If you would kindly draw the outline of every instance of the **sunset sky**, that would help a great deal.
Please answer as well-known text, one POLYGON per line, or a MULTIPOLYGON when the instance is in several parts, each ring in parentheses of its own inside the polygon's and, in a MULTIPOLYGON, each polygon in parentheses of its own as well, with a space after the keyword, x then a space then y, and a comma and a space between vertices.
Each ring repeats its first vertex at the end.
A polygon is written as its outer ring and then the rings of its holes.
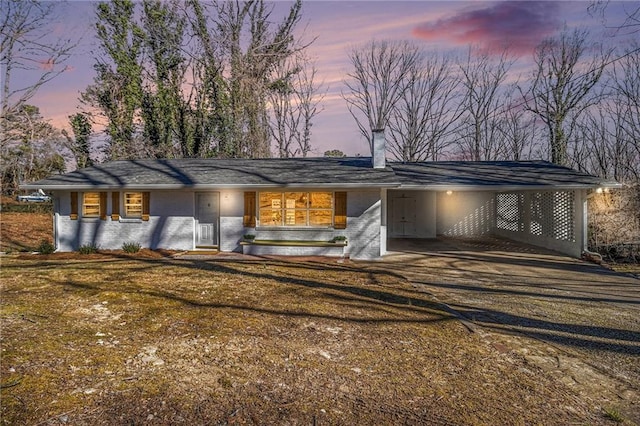
MULTIPOLYGON (((304 3, 302 21, 298 28, 306 40, 316 39, 307 52, 315 59, 318 71, 317 80, 323 82, 327 92, 322 105, 324 109, 316 118, 313 128, 312 142, 314 149, 312 155, 321 155, 325 150, 339 149, 349 155, 361 154, 368 155, 368 144, 360 135, 341 95, 344 90, 343 80, 351 68, 346 54, 350 48, 374 39, 407 39, 422 44, 428 50, 465 49, 470 43, 498 52, 506 43, 519 58, 513 69, 514 78, 527 76, 533 48, 544 38, 552 35, 563 26, 588 28, 596 39, 609 39, 611 31, 604 28, 601 16, 590 16, 587 9, 589 2, 575 1, 566 2, 544 1, 533 2, 517 1, 492 2, 474 1, 467 2, 389 1, 308 1, 304 3)), ((78 111, 78 95, 93 81, 93 52, 97 50, 93 29, 95 3, 73 1, 59 7, 64 8, 60 22, 54 22, 52 34, 82 34, 82 40, 75 55, 68 63, 68 71, 46 86, 29 102, 40 107, 42 115, 58 126, 67 127, 67 116, 78 111)), ((607 10, 607 21, 612 24, 622 21, 625 8, 636 7, 637 3, 625 2, 613 2, 607 10)), ((274 15, 280 17, 292 3, 288 2, 276 2, 274 15)))

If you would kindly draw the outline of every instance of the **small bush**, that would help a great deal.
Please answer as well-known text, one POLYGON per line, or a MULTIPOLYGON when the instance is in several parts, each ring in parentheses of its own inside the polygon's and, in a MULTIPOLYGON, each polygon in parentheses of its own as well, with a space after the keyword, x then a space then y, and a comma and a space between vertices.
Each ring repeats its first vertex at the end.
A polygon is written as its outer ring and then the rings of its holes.
POLYGON ((245 234, 243 237, 244 240, 253 240, 255 239, 255 235, 251 234, 245 234))
POLYGON ((50 241, 45 239, 46 240, 42 240, 42 241, 38 247, 37 250, 40 254, 50 254, 54 253, 55 249, 55 247, 50 241))
POLYGON ((138 243, 134 242, 124 242, 122 246, 122 250, 127 253, 136 253, 140 251, 142 246, 138 243))
POLYGON ((347 237, 345 236, 336 236, 330 241, 335 242, 343 242, 347 240, 347 237))
POLYGON ((92 254, 97 253, 98 249, 98 247, 94 244, 87 244, 79 247, 78 252, 81 254, 92 254))

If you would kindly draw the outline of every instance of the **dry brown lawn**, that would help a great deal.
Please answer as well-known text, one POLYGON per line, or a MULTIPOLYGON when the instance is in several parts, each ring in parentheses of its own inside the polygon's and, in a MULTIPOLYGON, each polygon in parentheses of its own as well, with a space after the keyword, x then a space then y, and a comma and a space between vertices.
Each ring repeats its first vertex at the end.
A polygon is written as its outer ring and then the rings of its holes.
POLYGON ((471 332, 429 295, 418 291, 397 274, 328 259, 265 259, 243 260, 173 258, 147 255, 136 257, 114 252, 90 256, 16 254, 3 256, 0 272, 2 346, 0 371, 2 424, 124 425, 137 424, 430 424, 483 425, 506 424, 608 424, 597 402, 580 395, 515 352, 471 332))
POLYGON ((39 245, 43 240, 52 241, 53 229, 53 221, 51 213, 29 213, 3 212, 0 213, 0 252, 7 252, 36 251, 39 245))

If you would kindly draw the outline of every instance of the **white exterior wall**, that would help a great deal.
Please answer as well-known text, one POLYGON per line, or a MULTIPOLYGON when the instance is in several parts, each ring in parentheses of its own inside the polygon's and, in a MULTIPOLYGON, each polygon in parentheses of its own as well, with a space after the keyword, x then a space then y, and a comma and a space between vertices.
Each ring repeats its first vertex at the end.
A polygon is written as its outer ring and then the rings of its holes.
POLYGON ((488 192, 452 191, 451 195, 444 192, 437 192, 436 199, 436 232, 438 235, 467 237, 487 235, 493 232, 495 225, 495 214, 494 201, 495 197, 493 192, 488 192))
MULTIPOLYGON (((193 194, 179 191, 154 191, 150 199, 150 209, 151 215, 149 221, 122 218, 118 220, 112 220, 110 216, 111 208, 111 197, 109 192, 107 204, 108 217, 105 221, 98 218, 84 218, 80 217, 76 220, 70 220, 70 192, 61 192, 55 194, 58 210, 55 215, 56 237, 56 246, 58 251, 74 251, 84 245, 94 245, 103 249, 120 249, 124 243, 129 242, 139 243, 142 247, 155 249, 160 248, 180 250, 187 250, 193 248, 193 231, 194 227, 193 212, 193 194)), ((81 211, 81 197, 78 204, 81 211)))
MULTIPOLYGON (((186 190, 150 191, 150 221, 120 219, 115 221, 111 220, 111 191, 107 198, 107 219, 87 218, 70 219, 70 192, 55 192, 56 204, 55 224, 56 246, 58 251, 76 251, 80 246, 92 244, 103 249, 121 249, 124 242, 135 242, 146 248, 158 249, 193 250, 195 246, 195 191, 186 190)), ((243 228, 244 200, 244 190, 219 190, 220 200, 220 250, 227 252, 242 252, 241 240, 244 234, 254 234, 259 239, 305 240, 328 241, 337 236, 347 236, 348 242, 347 247, 289 247, 249 246, 252 253, 260 254, 305 255, 348 255, 357 259, 371 259, 380 257, 380 216, 381 208, 380 191, 348 191, 347 196, 347 228, 343 230, 299 228, 295 229, 243 228)), ((81 210, 81 191, 79 206, 81 210)))

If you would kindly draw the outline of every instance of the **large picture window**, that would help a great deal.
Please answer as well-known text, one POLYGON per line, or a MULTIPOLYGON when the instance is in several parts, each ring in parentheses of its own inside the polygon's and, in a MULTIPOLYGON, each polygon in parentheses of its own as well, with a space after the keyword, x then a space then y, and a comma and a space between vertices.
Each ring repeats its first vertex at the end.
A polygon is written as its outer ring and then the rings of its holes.
POLYGON ((260 192, 259 197, 259 216, 260 226, 287 227, 287 226, 310 227, 331 227, 333 224, 333 211, 334 205, 332 192, 260 192))

